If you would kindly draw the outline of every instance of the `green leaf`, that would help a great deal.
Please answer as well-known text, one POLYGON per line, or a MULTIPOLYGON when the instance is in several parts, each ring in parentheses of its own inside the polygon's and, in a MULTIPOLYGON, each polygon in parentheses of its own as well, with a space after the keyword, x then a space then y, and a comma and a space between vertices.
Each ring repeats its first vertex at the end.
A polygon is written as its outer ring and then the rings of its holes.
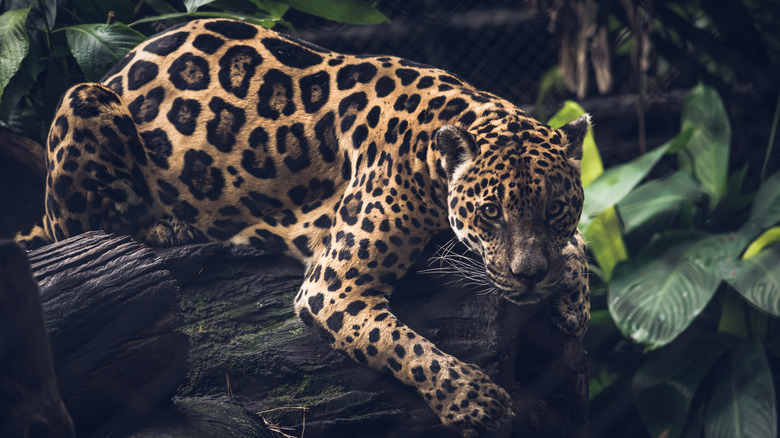
MULTIPOLYGON (((591 126, 588 130, 583 143, 583 157, 581 161, 581 170, 583 187, 586 187, 605 171, 596 145, 591 126)), ((573 101, 565 101, 563 107, 554 115, 549 119, 548 123, 552 128, 557 129, 566 124, 575 120, 587 112, 579 105, 573 101)))
POLYGON ((780 267, 780 245, 774 245, 768 249, 760 252, 756 255, 743 260, 726 262, 721 267, 724 274, 724 279, 748 301, 759 309, 772 315, 780 317, 780 267))
POLYGON ((194 12, 202 6, 212 3, 217 0, 183 0, 187 12, 194 12))
POLYGON ((630 162, 609 168, 592 183, 585 188, 585 202, 582 221, 587 222, 602 211, 615 205, 627 195, 649 172, 665 153, 671 143, 666 143, 630 162))
MULTIPOLYGON (((33 40, 30 45, 28 53, 22 62, 16 74, 12 77, 10 81, 3 91, 0 101, 0 119, 8 123, 12 118, 14 113, 20 114, 24 109, 18 104, 24 96, 28 95, 31 89, 38 79, 39 73, 56 64, 42 60, 40 48, 33 40)), ((44 92, 46 96, 52 95, 56 93, 56 97, 52 96, 56 106, 56 99, 60 96, 59 90, 55 90, 51 93, 44 92)), ((46 80, 46 90, 51 91, 52 89, 46 80)), ((44 102, 40 103, 45 106, 44 102)))
POLYGON ((73 26, 65 28, 68 45, 74 57, 89 81, 98 81, 109 69, 126 55, 133 48, 145 40, 145 36, 121 23, 112 24, 86 24, 73 26))
POLYGON ((13 76, 0 97, 0 120, 8 123, 12 115, 20 109, 18 105, 21 100, 30 90, 34 83, 33 79, 26 75, 18 74, 13 76))
POLYGON ((676 438, 680 436, 687 421, 693 399, 700 385, 718 359, 736 345, 737 340, 729 336, 717 335, 696 340, 692 343, 674 344, 649 354, 647 360, 634 376, 632 384, 632 395, 638 412, 650 436, 655 437, 666 435, 667 438, 676 438))
POLYGON ((700 186, 691 176, 683 172, 676 172, 668 178, 650 181, 636 188, 616 205, 626 233, 630 232, 653 218, 660 213, 678 209, 681 202, 697 200, 701 194, 700 186))
POLYGON ((746 313, 745 300, 741 298, 737 292, 729 290, 725 293, 721 302, 721 314, 718 323, 717 332, 730 334, 745 339, 750 339, 750 331, 746 313))
POLYGON ((747 259, 756 255, 766 247, 773 244, 780 242, 780 226, 771 228, 763 233, 751 243, 745 251, 742 256, 743 259, 747 259))
POLYGON ((270 15, 270 17, 281 19, 288 10, 290 6, 279 1, 271 0, 248 0, 253 4, 260 10, 270 15))
POLYGON ((768 178, 760 187, 754 199, 748 222, 755 225, 762 230, 766 229, 780 222, 780 172, 777 172, 768 178))
POLYGON ((685 170, 694 175, 702 183, 702 189, 710 198, 710 210, 713 210, 725 195, 727 190, 731 130, 725 108, 717 92, 711 87, 700 85, 692 90, 687 97, 683 107, 681 118, 682 122, 681 132, 685 133, 690 136, 684 149, 678 154, 681 169, 685 170))
POLYGON ((5 88, 16 73, 21 65, 29 50, 29 39, 25 27, 25 22, 32 7, 32 4, 26 8, 7 11, 0 16, 0 94, 2 94, 5 88))
POLYGON ((620 229, 620 223, 614 208, 608 208, 602 212, 580 229, 588 245, 589 250, 593 255, 598 265, 601 269, 599 275, 603 282, 607 282, 611 281, 612 273, 617 263, 628 258, 628 253, 620 229))
POLYGON ((597 374, 591 376, 589 383, 589 399, 591 400, 595 399, 599 395, 611 386, 614 382, 618 380, 618 375, 615 373, 602 368, 597 374))
POLYGON ((670 154, 677 153, 685 148, 689 141, 695 131, 692 127, 688 127, 687 129, 682 131, 678 134, 671 140, 671 144, 667 152, 670 154))
POLYGON ((360 25, 369 24, 376 24, 384 22, 390 22, 390 20, 379 11, 362 0, 283 0, 283 2, 289 5, 293 8, 307 13, 313 15, 337 22, 360 25))
POLYGON ((209 17, 218 18, 226 18, 240 20, 255 24, 264 27, 269 28, 278 23, 283 23, 283 20, 264 17, 256 17, 245 14, 233 12, 221 12, 203 11, 201 12, 180 12, 142 18, 128 25, 132 27, 139 24, 165 20, 170 20, 182 18, 205 18, 209 17))
POLYGON ((731 253, 728 246, 722 243, 723 236, 706 236, 696 238, 669 246, 668 240, 680 242, 681 235, 674 235, 652 246, 650 250, 618 265, 608 286, 608 306, 618 328, 626 335, 651 349, 666 345, 683 332, 710 301, 720 281, 715 269, 716 261, 726 259, 731 253))
POLYGON ((731 352, 717 367, 712 382, 713 386, 709 395, 706 399, 706 405, 703 412, 704 434, 707 438, 777 438, 777 420, 776 401, 772 373, 763 346, 759 343, 749 343, 741 345, 731 352))

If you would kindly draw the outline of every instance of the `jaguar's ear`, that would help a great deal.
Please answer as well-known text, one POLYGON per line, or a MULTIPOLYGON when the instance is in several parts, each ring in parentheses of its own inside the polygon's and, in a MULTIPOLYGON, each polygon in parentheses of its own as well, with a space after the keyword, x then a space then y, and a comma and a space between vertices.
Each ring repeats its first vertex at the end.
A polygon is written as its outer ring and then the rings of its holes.
POLYGON ((452 125, 447 125, 438 129, 435 136, 437 146, 440 150, 443 158, 442 164, 448 176, 452 175, 458 165, 472 158, 478 154, 478 149, 472 136, 467 132, 459 128, 452 125))
POLYGON ((589 114, 585 114, 574 121, 570 122, 558 129, 566 136, 566 154, 569 159, 577 161, 581 160, 583 155, 583 142, 591 123, 591 119, 589 114))

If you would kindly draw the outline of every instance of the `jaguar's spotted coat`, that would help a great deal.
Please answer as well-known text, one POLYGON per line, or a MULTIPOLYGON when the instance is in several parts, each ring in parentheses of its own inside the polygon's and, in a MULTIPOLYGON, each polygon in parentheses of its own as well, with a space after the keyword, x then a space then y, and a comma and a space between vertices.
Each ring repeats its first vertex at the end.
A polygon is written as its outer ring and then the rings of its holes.
POLYGON ((447 72, 394 57, 345 56, 240 21, 198 20, 167 30, 134 49, 101 82, 75 86, 63 97, 48 139, 46 213, 42 225, 16 239, 29 245, 41 245, 92 229, 134 234, 152 245, 171 245, 204 238, 248 244, 291 254, 307 264, 307 275, 294 304, 300 318, 336 349, 373 368, 384 370, 417 389, 445 424, 467 437, 497 426, 511 415, 511 399, 482 370, 443 352, 392 316, 386 303, 396 281, 409 268, 433 233, 448 228, 484 259, 486 273, 496 288, 516 302, 549 299, 552 323, 571 336, 582 337, 590 315, 583 242, 576 229, 583 202, 578 164, 589 119, 582 118, 557 130, 542 125, 505 100, 476 89, 447 72))

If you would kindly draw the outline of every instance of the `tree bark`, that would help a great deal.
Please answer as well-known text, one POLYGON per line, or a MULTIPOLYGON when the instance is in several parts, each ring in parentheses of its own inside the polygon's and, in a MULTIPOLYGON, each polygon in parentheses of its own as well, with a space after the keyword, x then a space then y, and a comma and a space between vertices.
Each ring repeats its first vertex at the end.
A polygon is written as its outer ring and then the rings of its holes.
POLYGON ((30 266, 24 251, 11 241, 1 241, 0 246, 0 437, 25 438, 29 436, 41 436, 69 438, 74 436, 73 425, 63 404, 58 391, 51 351, 42 314, 39 292, 30 270, 30 266))
MULTIPOLYGON (((162 436, 174 429, 187 436, 218 436, 216 430, 233 430, 235 436, 259 436, 266 422, 283 426, 288 434, 308 437, 455 437, 454 433, 444 428, 417 393, 387 375, 368 369, 331 350, 300 322, 293 310, 292 301, 302 281, 303 268, 296 260, 247 248, 213 243, 151 251, 127 237, 108 236, 92 232, 29 253, 41 289, 62 395, 76 423, 79 436, 134 436, 162 436), (222 423, 208 420, 211 411, 225 412, 222 423), (173 404, 164 402, 175 392, 173 404)), ((450 354, 483 367, 514 396, 516 418, 512 424, 485 436, 578 436, 586 421, 587 386, 584 353, 579 343, 556 332, 549 322, 546 306, 520 307, 492 295, 480 295, 456 285, 445 285, 453 280, 413 272, 398 285, 390 304, 399 318, 450 354)))
POLYGON ((188 337, 174 330, 181 325, 182 318, 178 305, 178 288, 161 259, 150 250, 126 236, 108 236, 100 232, 91 232, 29 252, 29 256, 34 274, 40 285, 42 302, 62 397, 74 421, 78 436, 103 436, 115 429, 137 424, 148 412, 170 398, 186 375, 187 365, 188 337))

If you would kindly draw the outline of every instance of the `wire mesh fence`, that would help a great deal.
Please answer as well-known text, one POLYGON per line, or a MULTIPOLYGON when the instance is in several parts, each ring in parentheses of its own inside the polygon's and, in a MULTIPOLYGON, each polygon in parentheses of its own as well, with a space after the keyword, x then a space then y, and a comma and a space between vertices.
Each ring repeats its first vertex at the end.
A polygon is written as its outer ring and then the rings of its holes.
POLYGON ((289 18, 302 38, 336 51, 359 54, 385 54, 398 56, 447 70, 460 76, 479 88, 496 94, 520 105, 535 103, 541 78, 558 63, 558 42, 550 30, 550 13, 530 13, 524 1, 494 1, 476 2, 467 0, 439 1, 434 0, 410 2, 401 0, 379 0, 376 5, 392 22, 371 26, 354 26, 329 22, 302 15, 291 14, 289 18))

